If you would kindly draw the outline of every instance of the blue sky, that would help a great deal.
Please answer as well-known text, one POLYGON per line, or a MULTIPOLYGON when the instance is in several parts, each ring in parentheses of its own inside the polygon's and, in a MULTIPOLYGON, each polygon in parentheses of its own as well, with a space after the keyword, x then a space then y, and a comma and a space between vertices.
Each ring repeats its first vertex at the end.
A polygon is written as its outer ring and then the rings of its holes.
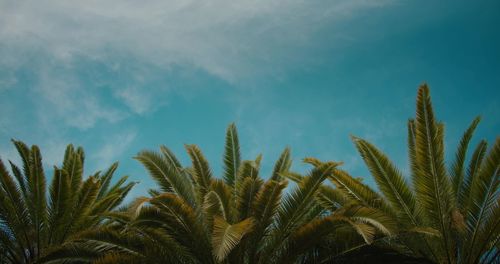
POLYGON ((0 0, 0 153, 2 158, 17 160, 10 137, 41 146, 47 168, 61 162, 65 145, 71 143, 84 146, 87 154, 86 175, 103 168, 115 161, 120 161, 119 173, 141 182, 132 195, 142 194, 154 184, 141 166, 132 157, 142 149, 158 149, 160 143, 168 146, 188 165, 183 143, 198 144, 210 161, 215 172, 221 171, 225 127, 231 122, 237 122, 244 159, 252 159, 261 152, 264 156, 263 171, 268 172, 282 149, 289 145, 292 149, 295 171, 306 171, 299 159, 308 156, 345 162, 344 168, 370 182, 367 171, 349 139, 350 134, 369 139, 392 157, 404 171, 406 166, 406 120, 414 115, 415 96, 418 85, 426 81, 430 85, 437 116, 446 123, 448 153, 450 157, 462 132, 476 115, 483 115, 474 143, 483 137, 492 142, 500 130, 500 1, 297 1, 232 1, 224 0, 202 1, 120 1, 116 0, 75 2, 61 1, 16 1, 0 0))

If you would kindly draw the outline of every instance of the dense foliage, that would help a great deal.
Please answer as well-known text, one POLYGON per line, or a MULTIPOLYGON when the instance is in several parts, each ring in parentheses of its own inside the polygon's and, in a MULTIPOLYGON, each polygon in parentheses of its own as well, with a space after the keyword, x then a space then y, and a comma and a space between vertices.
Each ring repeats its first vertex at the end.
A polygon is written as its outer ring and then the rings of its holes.
POLYGON ((67 147, 61 168, 55 167, 48 193, 46 189, 46 178, 42 164, 42 158, 38 147, 34 145, 30 148, 21 141, 12 140, 22 160, 22 168, 9 161, 13 177, 0 159, 0 251, 2 263, 33 263, 38 261, 45 253, 69 240, 75 233, 100 226, 104 220, 103 215, 110 212, 120 204, 135 183, 126 183, 126 177, 121 178, 113 186, 110 182, 118 164, 114 164, 103 173, 98 172, 83 180, 84 151, 80 148, 76 149, 71 145, 67 147))
POLYGON ((103 173, 97 173, 83 180, 83 150, 68 146, 62 168, 55 167, 51 185, 47 195, 40 153, 36 145, 30 149, 20 141, 13 141, 23 161, 22 169, 10 162, 12 175, 0 160, 0 263, 290 263, 500 263, 500 138, 488 149, 486 141, 482 140, 468 156, 468 147, 480 119, 475 119, 463 135, 450 165, 446 165, 444 145, 444 125, 435 118, 427 85, 418 89, 416 118, 408 121, 409 176, 405 176, 384 153, 366 140, 353 136, 353 141, 378 186, 377 191, 340 168, 342 163, 311 158, 302 159, 313 168, 304 175, 291 171, 291 152, 287 147, 275 163, 274 168, 267 178, 260 177, 261 156, 248 160, 242 160, 236 127, 233 123, 227 128, 223 161, 223 175, 216 177, 201 150, 195 145, 184 146, 191 161, 185 167, 165 145, 158 151, 143 150, 135 157, 157 183, 157 188, 150 190, 148 196, 136 198, 126 206, 117 207, 134 184, 123 178, 110 188, 111 178, 117 164, 103 173))

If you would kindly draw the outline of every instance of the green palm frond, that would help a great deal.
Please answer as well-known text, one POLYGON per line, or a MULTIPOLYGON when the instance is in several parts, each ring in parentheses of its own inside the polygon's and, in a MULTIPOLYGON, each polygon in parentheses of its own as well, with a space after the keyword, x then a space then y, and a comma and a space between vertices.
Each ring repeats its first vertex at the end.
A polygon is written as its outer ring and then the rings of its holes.
POLYGON ((456 199, 459 200, 459 195, 462 190, 463 181, 465 176, 464 170, 465 166, 465 160, 469 144, 470 141, 475 130, 481 119, 480 117, 476 117, 464 133, 461 139, 456 152, 454 160, 450 168, 450 171, 452 180, 453 192, 457 195, 456 199))
POLYGON ((331 234, 335 233, 339 227, 345 225, 348 219, 342 216, 334 215, 315 219, 300 227, 291 235, 286 248, 280 255, 280 256, 276 263, 292 263, 299 256, 305 253, 312 248, 326 242, 322 238, 326 237, 331 234))
POLYGON ((12 253, 12 258, 23 258, 27 259, 34 253, 34 246, 30 236, 31 231, 31 218, 27 207, 24 202, 18 189, 12 178, 6 169, 2 161, 0 159, 0 229, 2 229, 4 237, 3 242, 5 244, 4 248, 11 248, 11 250, 18 251, 17 255, 12 253), (25 251, 29 251, 28 255, 25 251))
POLYGON ((348 198, 339 189, 333 188, 329 186, 323 185, 325 186, 321 186, 320 190, 316 198, 318 202, 323 208, 332 212, 333 212, 348 203, 348 198))
MULTIPOLYGON (((467 219, 467 231, 471 234, 466 244, 465 248, 482 247, 475 242, 479 239, 478 235, 481 231, 481 227, 489 218, 500 196, 499 185, 500 187, 500 138, 497 138, 496 142, 484 160, 479 171, 480 172, 474 176, 478 179, 474 181, 471 187, 470 196, 471 201, 467 219)), ((476 254, 475 249, 471 250, 476 254)))
POLYGON ((210 185, 212 180, 212 173, 208 162, 204 156, 199 148, 195 145, 185 145, 186 149, 192 161, 193 173, 197 189, 198 203, 202 204, 205 196, 210 189, 210 185))
POLYGON ((193 234, 200 234, 201 232, 198 228, 199 226, 196 219, 196 215, 193 209, 183 201, 183 199, 176 195, 171 193, 165 193, 150 200, 150 203, 155 206, 164 210, 167 214, 172 216, 174 221, 176 221, 179 225, 179 227, 183 228, 193 234))
POLYGON ((99 177, 101 184, 98 195, 98 198, 102 198, 109 190, 109 188, 113 174, 114 174, 118 167, 118 162, 115 162, 99 177))
POLYGON ((49 244, 53 241, 60 241, 63 234, 62 227, 67 223, 70 209, 72 205, 71 200, 71 188, 69 176, 65 170, 58 169, 57 167, 54 167, 54 174, 51 185, 49 189, 50 196, 49 213, 49 219, 48 223, 51 228, 49 231, 49 244))
POLYGON ((473 186, 478 186, 477 182, 479 178, 478 175, 484 159, 487 152, 487 143, 484 139, 478 143, 478 144, 473 153, 467 169, 466 177, 459 197, 459 205, 464 213, 467 221, 468 216, 469 217, 467 213, 472 205, 471 192, 473 186))
POLYGON ((82 180, 83 174, 83 163, 84 155, 82 150, 80 148, 77 152, 71 144, 67 146, 64 157, 62 169, 66 171, 68 175, 72 192, 77 192, 81 187, 82 180))
POLYGON ((235 124, 233 123, 228 126, 226 133, 225 145, 224 158, 223 157, 224 165, 224 179, 227 185, 233 186, 237 175, 241 160, 240 154, 240 150, 238 136, 235 124))
POLYGON ((318 190, 323 182, 332 172, 335 166, 330 164, 328 165, 323 165, 317 168, 314 168, 308 176, 304 177, 301 183, 288 195, 285 198, 280 205, 276 219, 276 229, 272 231, 274 233, 269 245, 267 245, 261 261, 273 259, 272 255, 279 251, 284 242, 284 239, 288 237, 292 231, 304 223, 304 218, 313 204, 318 190))
POLYGON ((164 192, 175 192, 187 202, 192 205, 194 204, 194 192, 192 184, 188 178, 179 166, 178 162, 174 155, 165 147, 162 146, 162 155, 151 151, 142 151, 134 158, 142 163, 142 164, 156 181, 164 192))

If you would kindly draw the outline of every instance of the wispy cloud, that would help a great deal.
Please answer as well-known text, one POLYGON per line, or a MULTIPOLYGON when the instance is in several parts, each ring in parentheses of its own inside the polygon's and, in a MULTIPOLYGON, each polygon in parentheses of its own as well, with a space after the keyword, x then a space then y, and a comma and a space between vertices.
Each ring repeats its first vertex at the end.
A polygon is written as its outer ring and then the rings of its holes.
POLYGON ((100 169, 107 167, 117 160, 130 146, 134 141, 136 137, 136 131, 126 131, 128 132, 123 132, 110 137, 111 139, 104 144, 97 150, 94 153, 90 158, 96 162, 92 162, 100 169))
POLYGON ((133 114, 145 114, 166 103, 164 98, 157 95, 169 89, 154 90, 144 86, 147 81, 137 77, 136 71, 147 73, 152 68, 167 71, 173 67, 184 67, 198 69, 231 83, 250 76, 261 75, 278 75, 291 65, 303 65, 292 61, 307 60, 307 52, 315 47, 314 34, 326 25, 348 19, 358 11, 386 4, 387 1, 346 0, 313 2, 296 0, 264 1, 232 1, 226 0, 204 1, 169 1, 153 0, 144 2, 108 0, 79 2, 55 1, 1 1, 0 6, 0 68, 3 73, 0 77, 1 89, 14 86, 17 81, 15 75, 20 71, 29 69, 34 78, 32 83, 36 100, 42 105, 45 112, 52 111, 69 126, 85 129, 92 127, 100 120, 113 122, 125 117, 123 110, 103 104, 99 97, 103 90, 108 90, 133 114), (101 70, 126 79, 127 85, 101 80, 98 75, 101 70), (101 67, 102 69, 88 73, 85 67, 101 67), (124 64, 136 65, 132 67, 120 67, 124 64), (306 51, 301 55, 299 50, 306 51))
POLYGON ((155 0, 143 2, 109 0, 107 1, 87 1, 83 3, 62 1, 4 1, 0 12, 1 16, 0 36, 4 45, 45 52, 55 59, 64 62, 82 56, 93 58, 97 60, 108 60, 117 54, 127 54, 155 64, 167 67, 178 64, 198 67, 223 79, 230 80, 258 71, 273 69, 285 60, 290 60, 289 51, 313 45, 312 35, 327 23, 347 19, 359 10, 381 5, 388 1, 372 1, 348 0, 311 2, 294 0, 268 1, 231 1, 227 0, 205 1, 165 1, 155 0))
POLYGON ((64 76, 58 76, 49 69, 40 70, 38 82, 33 89, 33 96, 36 98, 35 103, 37 103, 39 120, 46 126, 53 125, 53 121, 62 120, 66 124, 70 126, 82 129, 87 129, 93 127, 95 123, 101 120, 108 122, 115 122, 123 118, 125 114, 106 105, 104 100, 98 97, 98 94, 94 94, 92 90, 87 88, 82 85, 80 80, 70 72, 63 71, 64 76))

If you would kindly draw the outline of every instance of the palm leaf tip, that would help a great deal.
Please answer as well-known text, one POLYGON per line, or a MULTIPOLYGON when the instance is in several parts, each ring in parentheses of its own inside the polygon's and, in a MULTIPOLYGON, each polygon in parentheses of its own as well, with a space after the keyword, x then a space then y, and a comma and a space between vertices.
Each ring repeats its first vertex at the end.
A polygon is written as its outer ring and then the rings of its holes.
POLYGON ((231 123, 226 130, 225 147, 223 162, 224 162, 224 179, 227 184, 233 186, 238 172, 241 160, 240 153, 240 149, 237 130, 235 124, 231 123))
POLYGON ((271 178, 273 180, 279 180, 280 178, 280 174, 286 172, 290 169, 291 165, 291 151, 289 147, 286 147, 281 154, 278 160, 276 161, 271 178))

